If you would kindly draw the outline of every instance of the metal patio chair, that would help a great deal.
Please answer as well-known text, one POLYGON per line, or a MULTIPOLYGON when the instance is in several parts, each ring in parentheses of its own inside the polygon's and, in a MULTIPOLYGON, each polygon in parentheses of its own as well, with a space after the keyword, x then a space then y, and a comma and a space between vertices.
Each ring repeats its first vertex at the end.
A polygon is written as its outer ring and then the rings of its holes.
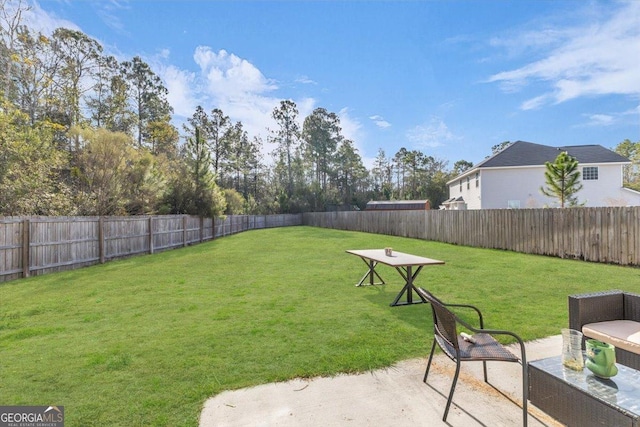
POLYGON ((513 332, 501 330, 484 329, 483 318, 479 309, 474 306, 465 304, 448 304, 444 303, 423 288, 418 288, 418 294, 430 303, 432 308, 434 327, 434 340, 423 380, 426 383, 435 349, 436 343, 450 359, 456 362, 456 369, 443 417, 443 421, 446 421, 460 371, 461 362, 474 361, 483 361, 484 381, 488 383, 486 361, 494 361, 515 362, 522 364, 523 397, 522 401, 523 415, 523 425, 527 427, 527 411, 528 381, 525 345, 521 338, 513 332), (514 337, 520 345, 521 354, 520 358, 513 354, 495 339, 493 335, 508 335, 514 337), (447 307, 473 310, 477 313, 479 321, 479 328, 473 326, 461 319, 447 307), (458 330, 459 325, 474 334, 463 337, 458 330))

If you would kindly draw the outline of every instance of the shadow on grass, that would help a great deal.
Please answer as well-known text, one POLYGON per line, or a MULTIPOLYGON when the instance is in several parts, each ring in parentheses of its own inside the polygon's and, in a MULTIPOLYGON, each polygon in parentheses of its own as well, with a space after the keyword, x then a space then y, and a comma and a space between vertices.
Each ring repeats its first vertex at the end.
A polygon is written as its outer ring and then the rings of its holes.
MULTIPOLYGON (((395 299, 402 288, 402 285, 376 285, 366 287, 370 292, 364 298, 373 304, 388 311, 392 315, 399 320, 408 324, 417 329, 428 333, 429 329, 432 325, 432 317, 430 305, 423 303, 400 306, 390 306, 395 299)), ((413 297, 413 301, 420 301, 419 297, 414 292, 413 297)), ((406 301, 406 295, 403 295, 402 301, 406 301)))

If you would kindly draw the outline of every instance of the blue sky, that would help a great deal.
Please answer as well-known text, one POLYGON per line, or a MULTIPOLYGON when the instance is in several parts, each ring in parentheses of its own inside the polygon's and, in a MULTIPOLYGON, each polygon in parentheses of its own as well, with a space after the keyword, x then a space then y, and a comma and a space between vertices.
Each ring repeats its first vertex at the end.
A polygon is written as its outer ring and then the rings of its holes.
MULTIPOLYGON (((29 13, 30 25, 46 32, 60 26, 78 29, 101 42, 107 52, 124 61, 138 55, 148 62, 166 83, 177 126, 201 104, 207 111, 218 107, 235 121, 242 121, 251 136, 268 136, 266 128, 274 126, 269 114, 285 98, 297 103, 302 119, 318 106, 340 115, 344 136, 353 140, 368 168, 380 148, 390 158, 402 147, 449 161, 449 166, 461 159, 477 163, 490 154, 492 146, 506 140, 522 140, 548 145, 600 144, 610 149, 625 139, 640 140, 640 1, 537 0, 413 1, 245 1, 39 0, 29 13)), ((274 148, 265 143, 265 153, 274 148)))

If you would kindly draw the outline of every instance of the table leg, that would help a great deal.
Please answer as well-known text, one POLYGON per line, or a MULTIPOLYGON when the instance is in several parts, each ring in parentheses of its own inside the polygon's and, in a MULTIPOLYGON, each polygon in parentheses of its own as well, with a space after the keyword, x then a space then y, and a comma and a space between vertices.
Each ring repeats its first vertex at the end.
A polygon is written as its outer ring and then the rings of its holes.
POLYGON ((392 306, 407 305, 425 303, 427 302, 418 294, 416 295, 420 296, 420 301, 413 302, 413 291, 416 290, 414 283, 414 281, 424 266, 420 266, 412 273, 412 266, 405 267, 396 267, 396 269, 405 281, 405 285, 395 299, 390 305, 392 306), (406 292, 407 296, 407 302, 399 302, 402 297, 406 292))
POLYGON ((380 285, 385 284, 384 280, 381 277, 375 270, 375 267, 378 265, 377 261, 372 260, 368 260, 364 258, 360 258, 366 263, 368 267, 368 271, 355 286, 362 286, 367 278, 369 278, 369 285, 380 285), (374 274, 380 280, 379 284, 374 282, 374 274))

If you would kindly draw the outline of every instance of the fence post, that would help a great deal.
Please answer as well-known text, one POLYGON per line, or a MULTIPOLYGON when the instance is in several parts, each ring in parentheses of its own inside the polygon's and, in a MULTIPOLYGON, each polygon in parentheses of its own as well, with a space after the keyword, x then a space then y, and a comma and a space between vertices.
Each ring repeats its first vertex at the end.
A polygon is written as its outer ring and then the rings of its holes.
POLYGON ((200 221, 200 243, 202 243, 204 239, 204 217, 202 216, 199 217, 200 221))
POLYGON ((149 230, 149 253, 152 254, 154 253, 154 243, 153 224, 153 216, 149 216, 149 222, 148 226, 149 230))
POLYGON ((99 258, 99 260, 100 264, 104 264, 106 259, 105 254, 105 250, 104 227, 104 217, 100 215, 99 219, 98 224, 99 258))
POLYGON ((188 218, 185 214, 183 217, 183 247, 186 247, 187 245, 187 222, 188 218))
POLYGON ((31 261, 30 256, 30 223, 29 219, 23 219, 22 242, 22 257, 23 277, 25 278, 30 276, 30 265, 31 261))

